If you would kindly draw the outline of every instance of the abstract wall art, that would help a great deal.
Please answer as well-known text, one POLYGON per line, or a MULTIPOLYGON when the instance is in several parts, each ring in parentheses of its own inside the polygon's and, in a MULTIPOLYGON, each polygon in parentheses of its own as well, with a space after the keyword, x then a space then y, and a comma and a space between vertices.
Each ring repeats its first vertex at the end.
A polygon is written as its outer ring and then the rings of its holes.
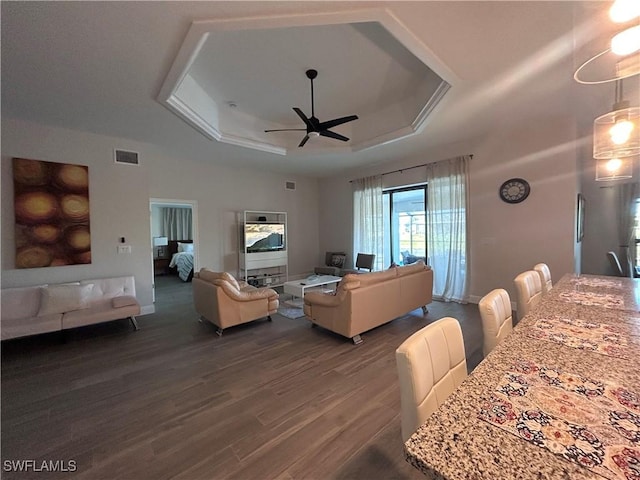
POLYGON ((16 254, 15 268, 37 268, 91 263, 90 211, 89 204, 89 179, 87 166, 18 158, 13 158, 14 199, 15 219, 16 254))

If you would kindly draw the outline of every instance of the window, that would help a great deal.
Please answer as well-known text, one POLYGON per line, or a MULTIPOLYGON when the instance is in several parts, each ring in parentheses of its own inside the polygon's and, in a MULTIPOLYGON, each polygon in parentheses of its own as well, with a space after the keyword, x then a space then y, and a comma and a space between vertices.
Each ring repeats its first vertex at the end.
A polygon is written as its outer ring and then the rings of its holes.
POLYGON ((394 262, 398 265, 414 263, 419 260, 424 260, 427 264, 426 227, 425 211, 426 199, 426 185, 408 187, 385 190, 383 194, 384 224, 384 234, 388 242, 389 248, 384 251, 384 265, 387 266, 394 262))

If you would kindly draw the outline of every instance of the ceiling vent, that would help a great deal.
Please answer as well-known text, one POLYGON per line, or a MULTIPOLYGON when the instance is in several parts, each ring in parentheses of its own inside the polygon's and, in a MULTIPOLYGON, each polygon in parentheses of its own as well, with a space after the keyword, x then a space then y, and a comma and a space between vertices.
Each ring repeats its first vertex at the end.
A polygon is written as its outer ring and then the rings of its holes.
POLYGON ((115 163, 131 165, 139 165, 139 155, 137 152, 121 150, 115 149, 115 163))
POLYGON ((285 184, 285 189, 288 190, 296 190, 296 183, 291 181, 287 181, 285 184))

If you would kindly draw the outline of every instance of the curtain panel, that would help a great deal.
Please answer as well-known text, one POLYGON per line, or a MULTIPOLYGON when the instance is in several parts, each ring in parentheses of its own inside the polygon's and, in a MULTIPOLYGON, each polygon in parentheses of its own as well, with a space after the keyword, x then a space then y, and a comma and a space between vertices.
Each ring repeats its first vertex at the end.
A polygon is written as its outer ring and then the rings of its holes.
POLYGON ((165 207, 161 209, 161 215, 162 221, 161 225, 162 235, 168 237, 169 240, 192 240, 192 212, 191 208, 177 208, 165 207))
POLYGON ((640 196, 640 184, 637 182, 623 184, 618 186, 618 232, 620 252, 620 258, 625 266, 624 271, 629 277, 634 278, 636 260, 636 253, 635 242, 636 238, 635 225, 635 221, 638 197, 640 196))
POLYGON ((426 214, 428 261, 434 272, 433 298, 446 301, 467 302, 469 249, 468 242, 468 215, 469 207, 468 184, 468 166, 471 156, 459 157, 427 165, 427 201, 426 214))
POLYGON ((354 199, 354 229, 353 257, 354 265, 357 253, 375 254, 374 270, 383 270, 384 244, 382 182, 382 176, 378 175, 354 180, 352 184, 354 199))

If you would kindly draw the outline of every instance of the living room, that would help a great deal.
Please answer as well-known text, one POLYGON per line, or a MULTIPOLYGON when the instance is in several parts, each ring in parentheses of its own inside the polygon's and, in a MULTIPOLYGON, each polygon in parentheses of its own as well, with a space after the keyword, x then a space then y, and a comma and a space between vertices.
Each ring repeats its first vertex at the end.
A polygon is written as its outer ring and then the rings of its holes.
MULTIPOLYGON (((572 78, 574 64, 583 52, 550 53, 558 42, 572 35, 574 6, 505 4, 492 10, 497 19, 488 26, 473 27, 473 14, 463 17, 468 30, 457 43, 444 42, 439 53, 443 58, 454 49, 471 50, 476 40, 502 22, 512 25, 475 48, 500 51, 485 74, 473 51, 457 66, 461 85, 474 84, 473 94, 461 105, 442 104, 418 135, 362 151, 279 155, 209 140, 155 100, 191 20, 217 16, 284 14, 296 10, 296 3, 272 6, 248 5, 235 12, 229 2, 201 2, 186 8, 167 1, 165 7, 181 21, 169 22, 166 11, 156 24, 137 2, 119 11, 101 3, 27 6, 25 2, 2 2, 3 65, 1 191, 1 287, 6 288, 133 274, 142 313, 154 318, 153 244, 150 240, 149 200, 172 199, 198 203, 196 266, 238 274, 238 213, 246 209, 287 212, 289 276, 301 279, 323 262, 325 251, 347 251, 353 262, 353 179, 382 174, 385 189, 426 182, 425 170, 414 166, 470 154, 468 232, 469 251, 467 299, 472 305, 493 288, 504 287, 513 295, 513 277, 539 262, 547 262, 555 278, 571 272, 610 274, 605 252, 618 249, 615 186, 596 182, 591 147, 592 119, 611 108, 611 91, 606 87, 576 85, 572 78), (15 269, 14 199, 12 164, 13 157, 89 166, 92 258, 91 264, 29 269, 15 269), (499 200, 499 185, 509 178, 525 178, 532 188, 526 201, 513 205, 499 200), (170 32, 162 42, 151 42, 143 35, 114 39, 109 30, 128 17, 122 30, 141 32, 148 28, 150 38, 162 38, 163 28, 170 32), (454 120, 443 133, 437 125, 438 114, 464 117, 478 128, 457 128, 454 120), (579 242, 576 231, 578 192, 587 198, 583 240, 579 242), (139 153, 139 166, 114 163, 114 148, 139 153), (528 30, 521 49, 501 50, 502 44, 519 44, 515 18, 528 30), (135 114, 135 102, 126 96, 127 111, 118 98, 121 89, 136 97, 143 107, 135 114), (59 72, 69 70, 79 78, 73 82, 59 72), (131 253, 118 253, 122 237, 131 253), (525 103, 531 115, 515 116, 525 103), (136 130, 129 130, 128 115, 135 117, 136 130), (151 55, 142 47, 151 45, 160 52, 151 55), (129 72, 136 64, 142 65, 136 75, 129 72), (557 109, 543 109, 554 101, 557 109), (545 67, 535 62, 546 58, 545 67)), ((447 32, 419 6, 355 2, 333 5, 336 9, 386 7, 424 41, 447 32)), ((472 2, 439 8, 449 20, 464 16, 464 8, 481 9, 472 2)), ((194 343, 215 350, 215 332, 197 330, 194 343)), ((73 341, 46 350, 58 362, 65 363, 65 350, 74 351, 73 341)), ((352 344, 337 345, 333 338, 321 344, 346 357, 352 344)), ((239 329, 251 348, 260 348, 260 335, 239 329)), ((297 11, 324 11, 329 6, 299 4, 297 11)), ((630 82, 625 91, 635 106, 639 90, 630 82)), ((142 314, 140 335, 155 331, 142 314)), ((234 344, 232 352, 250 355, 250 349, 234 344)), ((124 343, 128 336, 121 332, 114 337, 124 343)), ((118 341, 108 341, 108 348, 119 349, 118 341)), ((388 369, 393 360, 377 359, 388 369)), ((446 314, 446 303, 434 311, 446 314)), ((376 335, 391 343, 385 331, 376 335)), ((169 361, 180 362, 178 350, 169 361)), ((410 327, 399 327, 403 336, 410 327)), ((582 14, 593 13, 588 5, 582 14)), ((367 379, 377 381, 369 371, 367 379)))

